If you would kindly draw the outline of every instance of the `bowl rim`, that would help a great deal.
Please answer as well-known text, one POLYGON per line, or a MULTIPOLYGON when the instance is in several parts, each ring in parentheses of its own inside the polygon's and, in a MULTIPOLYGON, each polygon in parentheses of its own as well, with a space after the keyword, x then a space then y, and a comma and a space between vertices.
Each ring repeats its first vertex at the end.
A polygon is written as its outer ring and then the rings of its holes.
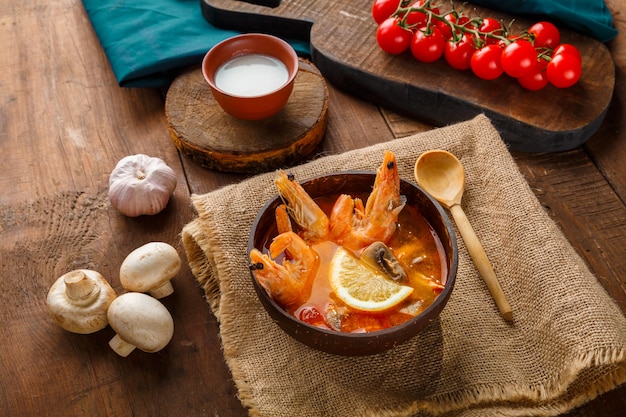
MULTIPOLYGON (((438 309, 443 309, 442 303, 445 305, 455 284, 458 267, 458 248, 456 236, 452 222, 440 203, 414 182, 401 179, 401 185, 405 182, 405 186, 414 187, 428 199, 442 218, 445 228, 448 232, 452 249, 452 262, 448 269, 448 278, 441 293, 437 297, 425 310, 403 323, 384 329, 371 332, 355 333, 344 332, 317 327, 298 319, 290 314, 274 300, 256 280, 251 271, 250 275, 255 291, 262 290, 265 297, 275 310, 290 322, 303 326, 310 331, 318 332, 325 335, 331 335, 336 338, 344 338, 350 340, 361 340, 365 341, 384 337, 403 330, 405 328, 414 326, 414 322, 422 319, 438 309)), ((270 206, 280 199, 279 195, 275 193, 259 210, 253 222, 248 241, 248 255, 253 248, 257 228, 262 216, 270 206)), ((374 179, 377 172, 366 170, 349 170, 314 176, 298 182, 304 187, 309 182, 323 178, 344 175, 371 175, 374 179)))
POLYGON ((227 38, 217 43, 206 52, 202 60, 201 69, 204 78, 211 88, 216 90, 223 95, 239 99, 257 99, 269 96, 283 89, 294 81, 299 71, 299 58, 294 48, 282 38, 272 35, 261 33, 252 32, 237 35, 227 38), (278 60, 287 67, 288 77, 285 82, 273 90, 257 95, 252 96, 233 94, 218 87, 215 81, 215 75, 221 66, 233 59, 253 53, 259 53, 249 49, 245 49, 238 53, 234 53, 226 60, 217 65, 214 74, 209 74, 206 69, 211 55, 219 48, 239 40, 254 39, 265 39, 280 45, 287 51, 293 62, 293 71, 290 71, 290 66, 275 55, 264 53, 278 60))

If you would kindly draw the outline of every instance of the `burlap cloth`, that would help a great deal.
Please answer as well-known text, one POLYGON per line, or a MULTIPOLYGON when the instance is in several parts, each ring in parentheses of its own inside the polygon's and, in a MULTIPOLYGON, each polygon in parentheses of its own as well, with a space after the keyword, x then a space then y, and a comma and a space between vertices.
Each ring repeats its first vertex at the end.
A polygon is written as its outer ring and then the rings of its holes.
POLYGON ((413 167, 418 156, 425 150, 440 148, 453 152, 465 166, 467 187, 463 200, 464 209, 486 250, 514 311, 514 323, 505 323, 496 308, 462 241, 459 241, 459 270, 454 292, 439 319, 417 337, 383 354, 360 357, 342 357, 319 352, 295 341, 271 321, 254 293, 248 268, 247 239, 254 218, 260 208, 275 192, 273 172, 206 194, 191 197, 199 216, 183 229, 182 238, 193 273, 206 292, 207 301, 219 321, 223 351, 237 387, 239 397, 251 416, 477 416, 555 415, 563 413, 626 381, 626 320, 538 202, 494 128, 484 116, 473 120, 343 154, 324 157, 290 170, 300 179, 347 169, 376 169, 386 148, 396 153, 402 179, 413 180, 413 167))

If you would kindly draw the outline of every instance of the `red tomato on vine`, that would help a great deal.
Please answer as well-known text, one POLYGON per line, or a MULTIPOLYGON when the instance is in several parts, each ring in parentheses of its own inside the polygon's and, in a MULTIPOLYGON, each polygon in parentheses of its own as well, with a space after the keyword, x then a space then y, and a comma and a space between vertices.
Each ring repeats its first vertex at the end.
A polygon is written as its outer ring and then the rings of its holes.
POLYGON ((437 25, 430 28, 421 28, 416 31, 413 36, 410 47, 412 55, 419 61, 429 63, 438 60, 443 54, 446 40, 437 25))
POLYGON ((392 54, 398 54, 402 53, 408 49, 412 37, 412 33, 411 31, 400 26, 398 18, 386 18, 378 27, 376 34, 377 41, 381 49, 387 53, 392 54))
POLYGON ((566 44, 564 43, 555 48, 553 52, 553 56, 559 55, 562 54, 568 54, 573 55, 579 59, 580 61, 581 59, 581 55, 579 49, 574 46, 570 44, 566 44))
POLYGON ((558 29, 555 25, 549 22, 537 22, 528 29, 528 33, 534 35, 534 40, 533 45, 538 48, 556 48, 560 43, 560 33, 558 29))
POLYGON ((547 78, 551 84, 558 88, 567 88, 572 86, 578 82, 582 74, 582 65, 581 60, 574 55, 562 53, 554 56, 547 66, 547 78))
POLYGON ((438 8, 431 6, 425 8, 426 0, 373 0, 372 15, 377 24, 376 41, 384 52, 395 55, 403 53, 408 49, 416 60, 427 63, 437 61, 442 55, 449 66, 458 70, 470 69, 480 79, 491 80, 499 77, 504 73, 516 79, 524 89, 537 90, 543 88, 549 83, 559 88, 569 87, 577 83, 582 75, 582 56, 574 45, 560 43, 560 33, 557 27, 549 22, 542 21, 534 24, 521 34, 510 34, 500 21, 491 17, 470 17, 454 10, 440 14, 438 8), (422 8, 423 11, 406 12, 407 8, 422 8), (402 16, 395 15, 402 8, 402 16))
POLYGON ((547 77, 546 68, 549 62, 541 58, 536 64, 533 70, 527 74, 521 77, 517 78, 518 83, 525 89, 533 91, 536 91, 546 87, 549 82, 547 77))
POLYGON ((448 19, 448 15, 445 16, 446 22, 439 20, 435 20, 435 24, 440 30, 445 39, 450 39, 452 36, 452 30, 451 26, 447 23, 448 19))
POLYGON ((499 39, 486 35, 491 34, 500 36, 504 36, 504 31, 500 22, 496 19, 487 17, 487 18, 482 19, 482 23, 476 28, 481 32, 485 34, 485 35, 481 37, 485 42, 487 44, 495 44, 499 42, 499 39))
POLYGON ((502 52, 501 62, 504 72, 510 76, 516 78, 526 75, 532 71, 537 61, 537 53, 533 45, 528 41, 523 39, 519 39, 506 46, 502 52))
POLYGON ((501 63, 502 49, 499 45, 494 44, 490 44, 474 52, 471 58, 470 64, 473 72, 479 78, 486 80, 492 80, 500 77, 503 73, 503 71, 501 63))
POLYGON ((475 50, 474 39, 465 33, 462 38, 457 42, 450 40, 446 41, 444 52, 444 57, 447 63, 453 68, 459 70, 468 70, 471 66, 471 58, 475 50))
POLYGON ((399 7, 401 0, 375 0, 372 7, 372 16, 378 25, 391 16, 399 7))
MULTIPOLYGON (((407 25, 412 26, 420 27, 426 24, 428 20, 428 16, 426 13, 417 11, 407 13, 406 20, 407 25)), ((410 7, 421 7, 425 1, 419 0, 413 3, 412 3, 410 7)))

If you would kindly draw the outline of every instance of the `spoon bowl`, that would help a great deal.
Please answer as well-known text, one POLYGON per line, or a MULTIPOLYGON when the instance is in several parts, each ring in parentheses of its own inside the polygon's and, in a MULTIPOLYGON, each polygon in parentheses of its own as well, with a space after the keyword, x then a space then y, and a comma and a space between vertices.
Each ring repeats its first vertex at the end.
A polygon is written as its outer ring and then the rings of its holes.
POLYGON ((419 157, 415 167, 415 176, 417 181, 420 186, 441 203, 448 208, 456 204, 460 204, 465 185, 465 175, 463 167, 459 160, 452 154, 448 152, 435 150, 426 152, 419 157))
POLYGON ((481 244, 461 206, 461 201, 465 186, 465 177, 462 163, 452 154, 443 150, 431 150, 420 155, 415 165, 414 174, 418 185, 443 205, 450 210, 473 261, 486 284, 504 320, 512 320, 512 310, 501 287, 490 262, 481 244))

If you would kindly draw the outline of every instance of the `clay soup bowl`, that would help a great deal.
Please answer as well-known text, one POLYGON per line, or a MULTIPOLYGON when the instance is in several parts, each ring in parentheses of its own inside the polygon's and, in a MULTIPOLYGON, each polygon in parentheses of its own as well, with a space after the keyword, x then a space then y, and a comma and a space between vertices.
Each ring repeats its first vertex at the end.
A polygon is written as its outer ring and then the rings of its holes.
MULTIPOLYGON (((257 295, 269 316, 279 327, 296 340, 318 350, 334 354, 351 356, 381 353, 410 339, 436 320, 450 297, 455 281, 458 258, 455 233, 452 224, 441 205, 415 184, 401 180, 401 193, 407 197, 407 204, 417 207, 436 232, 443 246, 445 253, 445 261, 448 272, 445 282, 445 287, 433 303, 420 314, 406 322, 387 329, 368 333, 349 333, 323 329, 304 323, 289 314, 269 296, 265 289, 259 285, 251 271, 251 279, 257 295)), ((300 182, 304 189, 314 198, 342 193, 353 195, 370 193, 376 172, 340 172, 300 182)), ((278 195, 265 204, 258 214, 253 224, 248 244, 248 254, 253 248, 262 249, 277 233, 274 209, 283 202, 278 195)))

